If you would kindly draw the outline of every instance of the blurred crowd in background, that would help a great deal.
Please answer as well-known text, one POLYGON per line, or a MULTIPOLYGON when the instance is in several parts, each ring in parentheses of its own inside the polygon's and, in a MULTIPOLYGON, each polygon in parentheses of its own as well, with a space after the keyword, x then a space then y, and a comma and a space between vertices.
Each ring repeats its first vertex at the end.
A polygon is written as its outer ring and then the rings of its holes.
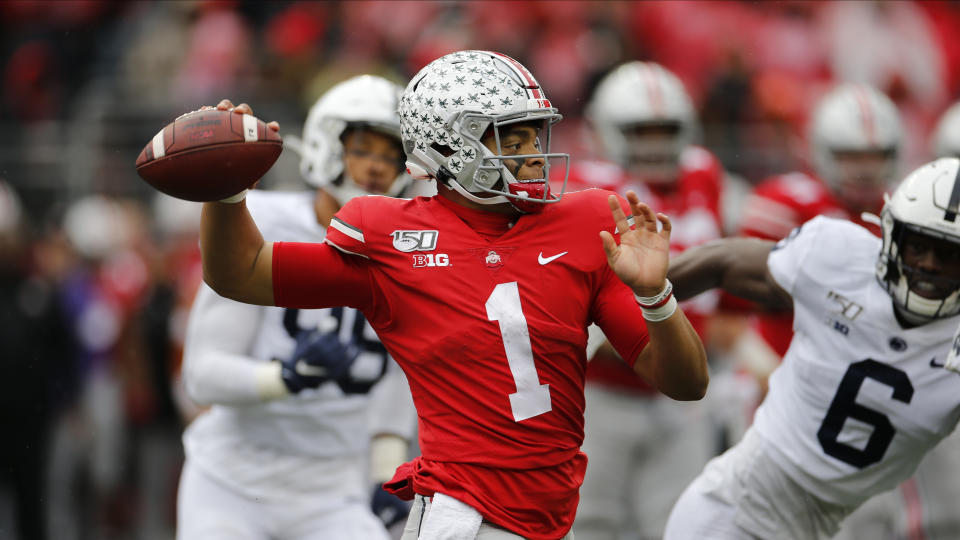
MULTIPOLYGON (((200 205, 160 197, 135 174, 134 161, 147 140, 178 115, 224 98, 250 103, 260 119, 280 121, 281 133, 299 134, 307 109, 326 88, 350 75, 373 72, 401 83, 438 55, 466 48, 492 49, 511 55, 531 69, 566 119, 554 129, 554 147, 578 159, 600 157, 581 114, 597 81, 618 63, 650 59, 674 71, 686 85, 701 118, 702 143, 719 157, 728 175, 730 192, 724 220, 736 230, 738 194, 771 174, 807 168, 806 124, 810 107, 835 81, 867 82, 889 95, 900 109, 905 129, 904 172, 928 159, 930 134, 938 117, 960 94, 960 2, 600 2, 437 2, 161 1, 0 1, 0 344, 0 409, 1 427, 0 538, 12 534, 11 486, 45 492, 38 507, 20 510, 45 513, 51 538, 173 538, 176 485, 182 459, 180 432, 196 411, 176 385, 186 313, 201 278, 196 247, 200 205)), ((259 186, 268 189, 303 189, 295 158, 284 154, 259 186)))

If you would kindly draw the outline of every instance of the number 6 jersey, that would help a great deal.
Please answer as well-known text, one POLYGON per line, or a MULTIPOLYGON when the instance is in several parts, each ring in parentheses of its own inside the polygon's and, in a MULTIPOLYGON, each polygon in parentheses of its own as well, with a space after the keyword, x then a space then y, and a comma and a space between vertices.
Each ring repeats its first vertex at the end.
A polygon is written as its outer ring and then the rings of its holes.
MULTIPOLYGON (((510 226, 510 216, 465 208, 441 197, 399 200, 373 196, 352 199, 334 218, 325 241, 335 247, 298 244, 276 244, 273 253, 275 302, 280 305, 326 306, 344 303, 362 311, 407 375, 418 413, 421 456, 412 479, 415 491, 427 496, 439 491, 477 508, 487 520, 529 538, 558 538, 570 530, 586 463, 582 453, 586 328, 595 320, 624 358, 635 359, 647 341, 646 325, 631 292, 608 267, 598 231, 616 229, 604 190, 570 193, 538 214, 521 216, 510 226)), ((630 211, 625 199, 619 198, 627 215, 630 211)))
POLYGON ((942 368, 960 317, 950 317, 906 330, 898 323, 890 296, 879 283, 874 272, 881 241, 865 229, 848 221, 819 217, 804 224, 776 246, 768 258, 769 270, 780 285, 794 297, 794 337, 780 367, 771 375, 769 395, 756 413, 754 430, 769 443, 786 473, 804 488, 827 502, 844 505, 857 505, 870 496, 892 488, 911 475, 926 452, 954 429, 960 416, 960 375, 942 368))

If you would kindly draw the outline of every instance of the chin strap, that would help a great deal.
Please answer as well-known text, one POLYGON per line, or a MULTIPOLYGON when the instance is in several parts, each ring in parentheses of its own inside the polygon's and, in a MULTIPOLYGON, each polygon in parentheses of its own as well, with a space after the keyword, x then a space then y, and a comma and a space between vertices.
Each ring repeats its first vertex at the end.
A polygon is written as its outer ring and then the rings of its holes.
POLYGON ((872 224, 879 227, 882 226, 881 218, 877 215, 869 212, 862 212, 860 217, 863 222, 872 224))
POLYGON ((498 195, 487 198, 479 197, 468 191, 456 181, 446 181, 443 185, 455 191, 471 201, 484 205, 491 205, 511 202, 510 199, 502 195, 498 195))

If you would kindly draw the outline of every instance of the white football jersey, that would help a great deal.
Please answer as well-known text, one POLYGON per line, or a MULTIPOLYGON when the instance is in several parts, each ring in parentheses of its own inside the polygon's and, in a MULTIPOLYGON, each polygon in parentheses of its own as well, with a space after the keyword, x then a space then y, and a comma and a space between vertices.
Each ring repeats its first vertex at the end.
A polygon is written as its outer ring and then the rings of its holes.
MULTIPOLYGON (((203 284, 192 309, 183 368, 194 376, 187 384, 202 387, 196 390, 214 403, 210 410, 196 419, 183 435, 187 457, 215 478, 252 496, 293 491, 368 496, 366 477, 367 453, 371 434, 367 424, 375 425, 378 433, 389 432, 411 439, 417 418, 409 393, 398 400, 394 391, 398 384, 376 384, 384 379, 398 378, 405 389, 404 375, 389 356, 371 327, 356 310, 349 308, 301 310, 243 304, 221 297, 203 284), (338 333, 345 342, 352 337, 365 349, 353 365, 348 382, 329 382, 287 398, 264 402, 256 396, 252 383, 239 371, 255 362, 278 361, 291 355, 295 346, 294 334, 300 329, 317 327, 338 333), (389 403, 376 403, 379 387, 390 387, 389 403), (371 400, 378 412, 385 412, 389 418, 371 418, 371 400), (222 362, 223 352, 233 355, 222 362), (208 368, 195 365, 206 361, 208 368)), ((248 208, 266 241, 322 242, 326 231, 317 221, 314 206, 314 192, 290 193, 251 191, 247 199, 248 208)))
POLYGON ((779 284, 794 297, 794 337, 781 365, 771 376, 769 394, 756 413, 754 429, 769 442, 787 474, 807 490, 828 503, 855 506, 872 495, 894 487, 912 474, 925 453, 954 429, 960 417, 960 374, 942 368, 959 318, 951 317, 906 330, 898 324, 889 294, 880 286, 874 270, 882 242, 866 230, 848 221, 818 216, 794 231, 771 252, 768 261, 770 271, 779 284))

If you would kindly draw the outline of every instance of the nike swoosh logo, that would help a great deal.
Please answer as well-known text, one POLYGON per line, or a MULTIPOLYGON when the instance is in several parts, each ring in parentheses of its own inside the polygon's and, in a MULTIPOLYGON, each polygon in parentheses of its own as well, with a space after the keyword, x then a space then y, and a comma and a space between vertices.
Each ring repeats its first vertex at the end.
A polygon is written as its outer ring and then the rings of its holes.
POLYGON ((929 364, 931 368, 944 368, 945 364, 936 362, 936 358, 935 357, 930 359, 929 364))
POLYGON ((302 359, 297 361, 295 368, 296 372, 300 375, 306 376, 321 377, 327 375, 327 369, 324 367, 311 365, 302 359))
POLYGON ((543 257, 542 251, 538 256, 538 261, 540 265, 545 265, 569 253, 567 251, 548 257, 543 257))

